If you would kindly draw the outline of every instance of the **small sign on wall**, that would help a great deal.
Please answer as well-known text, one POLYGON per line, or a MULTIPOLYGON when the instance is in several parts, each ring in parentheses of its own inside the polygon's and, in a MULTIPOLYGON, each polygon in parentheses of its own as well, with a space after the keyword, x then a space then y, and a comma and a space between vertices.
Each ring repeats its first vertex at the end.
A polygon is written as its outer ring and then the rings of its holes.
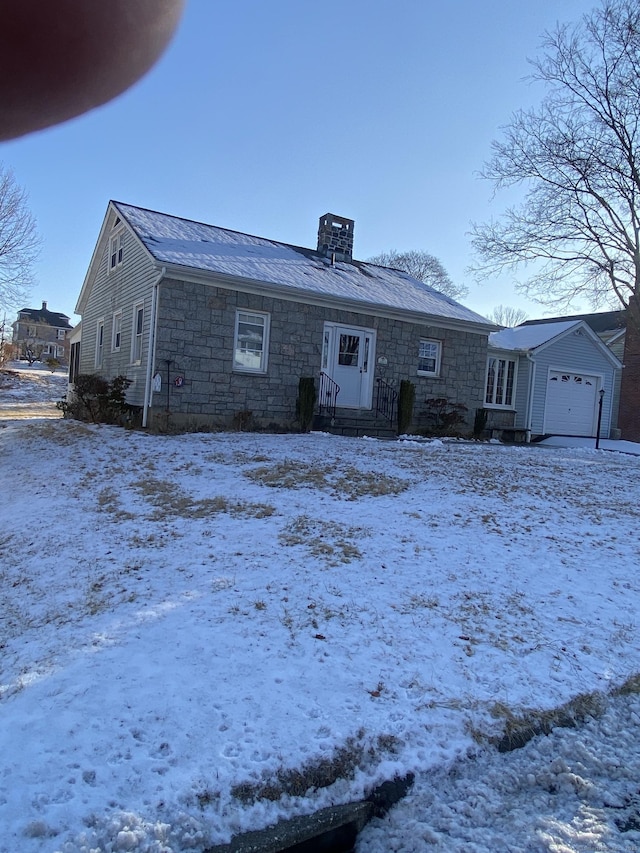
POLYGON ((184 376, 176 376, 173 383, 175 387, 182 387, 184 383, 184 376))
POLYGON ((387 366, 388 364, 388 360, 385 356, 380 356, 377 360, 378 365, 383 366, 387 366))

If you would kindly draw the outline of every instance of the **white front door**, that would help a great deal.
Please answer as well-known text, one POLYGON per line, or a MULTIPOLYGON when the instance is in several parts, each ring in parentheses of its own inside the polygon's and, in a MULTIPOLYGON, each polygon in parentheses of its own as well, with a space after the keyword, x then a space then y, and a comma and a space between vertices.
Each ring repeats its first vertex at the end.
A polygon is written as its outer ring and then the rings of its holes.
POLYGON ((338 407, 349 408, 372 408, 373 363, 375 346, 375 332, 364 328, 343 326, 335 324, 325 324, 325 330, 323 360, 323 369, 340 387, 336 401, 338 407))

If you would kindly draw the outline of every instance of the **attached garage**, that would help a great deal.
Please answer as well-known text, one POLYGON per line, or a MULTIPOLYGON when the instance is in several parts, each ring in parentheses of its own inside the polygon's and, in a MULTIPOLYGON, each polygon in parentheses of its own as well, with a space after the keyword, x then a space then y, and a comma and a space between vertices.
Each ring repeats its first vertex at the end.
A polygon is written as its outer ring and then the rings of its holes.
POLYGON ((500 410, 503 419, 510 412, 514 429, 525 434, 529 439, 544 435, 596 436, 602 390, 602 412, 600 435, 604 439, 610 435, 612 406, 616 378, 623 366, 617 358, 583 320, 568 320, 534 323, 490 334, 485 406, 495 417, 500 410))
POLYGON ((594 436, 597 423, 597 410, 601 380, 600 376, 550 369, 547 386, 544 429, 544 433, 578 436, 594 436))

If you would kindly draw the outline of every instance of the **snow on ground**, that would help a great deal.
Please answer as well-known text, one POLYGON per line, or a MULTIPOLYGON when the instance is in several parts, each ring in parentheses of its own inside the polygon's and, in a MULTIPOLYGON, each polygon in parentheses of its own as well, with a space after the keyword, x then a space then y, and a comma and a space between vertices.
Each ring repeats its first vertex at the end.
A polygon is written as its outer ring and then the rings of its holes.
POLYGON ((60 368, 53 371, 44 364, 36 361, 30 368, 26 362, 10 362, 5 369, 0 370, 0 407, 4 418, 60 417, 61 413, 54 404, 66 395, 68 382, 68 373, 60 368))
MULTIPOLYGON (((543 446, 552 447, 595 449, 596 438, 580 438, 565 436, 552 436, 539 443, 543 446)), ((640 444, 634 442, 619 440, 601 439, 598 443, 599 449, 634 455, 640 455, 640 444)))
MULTIPOLYGON (((106 853, 123 850, 151 853, 195 851, 283 818, 359 798, 385 778, 416 772, 413 792, 385 818, 371 822, 358 841, 358 851, 631 851, 639 848, 639 695, 611 693, 640 670, 638 540, 640 458, 605 451, 410 441, 388 442, 327 436, 232 434, 158 436, 58 419, 14 419, 0 421, 0 459, 6 499, 0 537, 0 647, 0 802, 0 853, 106 853), (502 755, 488 742, 518 718, 595 692, 597 700, 585 698, 587 725, 537 738, 519 751, 502 755)), ((10 404, 11 391, 0 390, 0 409, 10 404)))

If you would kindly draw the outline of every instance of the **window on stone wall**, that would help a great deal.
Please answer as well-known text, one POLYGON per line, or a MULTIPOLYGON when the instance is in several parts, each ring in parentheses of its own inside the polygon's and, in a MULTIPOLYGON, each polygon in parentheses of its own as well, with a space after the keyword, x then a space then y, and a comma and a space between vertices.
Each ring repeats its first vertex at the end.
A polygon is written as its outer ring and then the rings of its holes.
POLYGON ((234 369, 242 372, 265 373, 267 368, 268 350, 269 314, 258 312, 241 311, 236 311, 234 350, 234 369))
POLYGON ((418 375, 433 376, 438 376, 440 372, 442 342, 437 340, 421 340, 419 343, 418 360, 418 375))

